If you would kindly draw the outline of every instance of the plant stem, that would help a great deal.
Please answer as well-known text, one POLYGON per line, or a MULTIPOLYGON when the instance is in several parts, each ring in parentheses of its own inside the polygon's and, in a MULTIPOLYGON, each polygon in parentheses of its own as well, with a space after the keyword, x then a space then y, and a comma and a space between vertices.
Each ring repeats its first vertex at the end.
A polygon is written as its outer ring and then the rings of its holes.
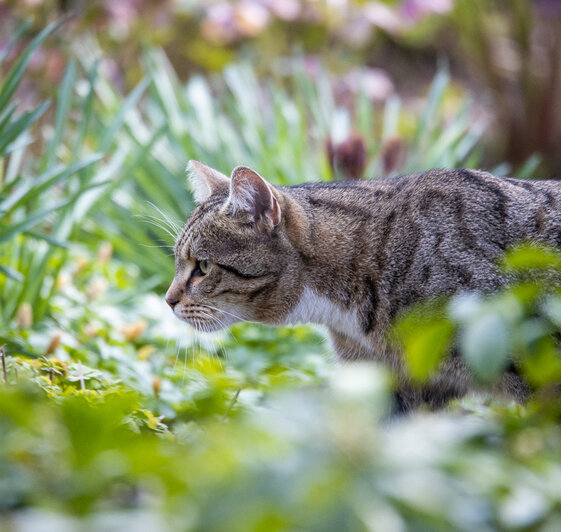
POLYGON ((237 400, 242 389, 243 388, 238 388, 223 416, 223 420, 227 418, 229 413, 235 404, 237 400))
POLYGON ((81 390, 84 390, 85 388, 85 384, 83 374, 83 372, 81 360, 78 360, 79 374, 79 375, 81 390))
POLYGON ((8 378, 6 366, 5 357, 5 351, 3 346, 0 346, 0 356, 2 363, 2 368, 5 384, 8 384, 8 378))

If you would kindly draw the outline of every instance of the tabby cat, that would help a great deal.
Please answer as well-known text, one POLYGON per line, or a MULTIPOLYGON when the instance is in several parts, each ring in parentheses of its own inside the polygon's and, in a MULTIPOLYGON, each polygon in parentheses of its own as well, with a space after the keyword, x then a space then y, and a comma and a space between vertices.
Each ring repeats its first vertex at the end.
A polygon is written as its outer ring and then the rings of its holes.
MULTIPOLYGON (((436 407, 474 387, 460 357, 448 357, 433 380, 421 389, 410 384, 402 368, 400 353, 388 343, 387 332, 392 320, 405 308, 425 299, 470 290, 487 292, 495 290, 507 281, 495 264, 504 249, 521 240, 533 240, 561 246, 561 183, 554 181, 528 181, 496 177, 486 172, 470 170, 437 170, 390 179, 272 186, 253 170, 245 166, 235 167, 230 178, 199 162, 190 161, 191 183, 198 204, 175 243, 176 272, 165 298, 176 316, 202 331, 218 330, 242 319, 275 325, 311 322, 328 326, 337 355, 344 360, 379 359, 397 371, 399 383, 398 399, 401 408, 408 409, 424 402, 436 407)), ((514 370, 506 372, 494 391, 524 400, 529 390, 514 370)))

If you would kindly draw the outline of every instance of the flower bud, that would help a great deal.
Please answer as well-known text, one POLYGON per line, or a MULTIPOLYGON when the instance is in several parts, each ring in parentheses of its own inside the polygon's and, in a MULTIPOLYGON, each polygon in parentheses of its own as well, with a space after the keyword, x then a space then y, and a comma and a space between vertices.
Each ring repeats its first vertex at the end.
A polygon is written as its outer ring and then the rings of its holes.
POLYGON ((365 170, 367 156, 365 143, 361 135, 357 133, 351 133, 347 139, 338 143, 333 143, 332 139, 328 138, 326 146, 328 158, 333 172, 335 176, 340 176, 345 180, 356 180, 362 178, 365 170))

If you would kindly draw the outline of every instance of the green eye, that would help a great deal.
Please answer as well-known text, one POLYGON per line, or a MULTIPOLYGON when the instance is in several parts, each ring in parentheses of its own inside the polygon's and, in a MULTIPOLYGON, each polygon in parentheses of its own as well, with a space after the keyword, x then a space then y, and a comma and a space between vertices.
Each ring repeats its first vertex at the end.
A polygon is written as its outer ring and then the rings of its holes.
POLYGON ((212 265, 212 263, 211 262, 207 260, 202 260, 204 261, 199 261, 198 265, 199 269, 203 275, 207 274, 210 269, 212 265))

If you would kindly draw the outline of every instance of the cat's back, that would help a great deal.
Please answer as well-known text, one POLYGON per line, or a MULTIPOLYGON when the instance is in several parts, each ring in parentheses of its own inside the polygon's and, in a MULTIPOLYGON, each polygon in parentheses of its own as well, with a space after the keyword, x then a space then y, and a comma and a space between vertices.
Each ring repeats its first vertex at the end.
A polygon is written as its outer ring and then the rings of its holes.
POLYGON ((426 297, 463 290, 494 290, 504 281, 496 268, 497 260, 507 248, 523 240, 534 240, 561 247, 561 181, 531 181, 497 177, 482 171, 460 169, 456 170, 437 170, 382 180, 369 180, 339 183, 321 183, 284 187, 308 214, 310 231, 321 250, 325 247, 325 255, 337 260, 347 260, 358 270, 378 280, 381 292, 392 307, 390 317, 400 308, 426 297))
POLYGON ((418 221, 425 217, 444 224, 453 225, 467 233, 477 233, 495 243, 503 250, 521 240, 537 240, 561 247, 561 182, 556 180, 528 180, 499 177, 483 171, 461 169, 452 171, 436 170, 415 176, 411 181, 411 194, 418 221))
POLYGON ((282 187, 301 202, 335 215, 339 219, 359 219, 379 226, 384 220, 397 221, 401 219, 417 225, 426 226, 462 228, 466 231, 480 230, 495 233, 503 232, 504 241, 501 247, 506 247, 514 240, 543 237, 557 245, 561 245, 561 180, 541 180, 535 181, 498 177, 486 172, 476 170, 458 169, 454 170, 434 170, 387 179, 352 181, 329 183, 310 183, 288 187, 282 187), (557 225, 560 231, 556 234, 557 225))

